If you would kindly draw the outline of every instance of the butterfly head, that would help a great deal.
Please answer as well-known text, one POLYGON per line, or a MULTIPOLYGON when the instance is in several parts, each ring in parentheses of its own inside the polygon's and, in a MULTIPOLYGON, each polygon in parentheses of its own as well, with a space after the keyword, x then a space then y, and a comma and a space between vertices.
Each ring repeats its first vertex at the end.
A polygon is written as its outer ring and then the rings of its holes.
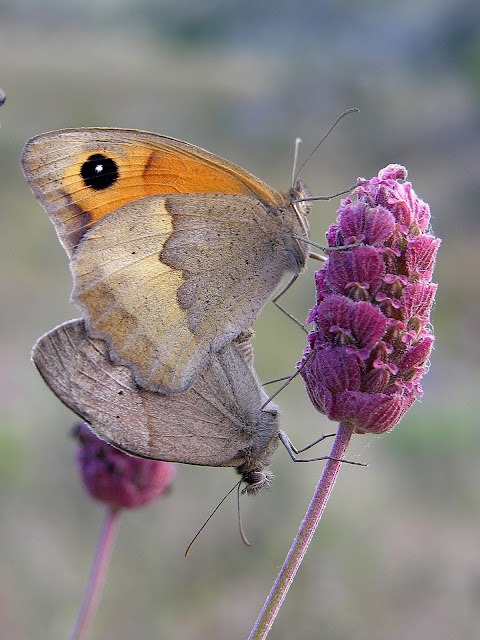
POLYGON ((311 198, 311 194, 309 190, 302 180, 299 179, 292 188, 289 193, 291 203, 300 220, 301 220, 306 231, 308 231, 308 223, 306 219, 310 209, 308 199, 311 198))
POLYGON ((255 495, 269 488, 273 480, 274 476, 272 472, 268 470, 250 470, 242 473, 242 481, 247 485, 243 488, 242 493, 246 493, 249 495, 255 495))

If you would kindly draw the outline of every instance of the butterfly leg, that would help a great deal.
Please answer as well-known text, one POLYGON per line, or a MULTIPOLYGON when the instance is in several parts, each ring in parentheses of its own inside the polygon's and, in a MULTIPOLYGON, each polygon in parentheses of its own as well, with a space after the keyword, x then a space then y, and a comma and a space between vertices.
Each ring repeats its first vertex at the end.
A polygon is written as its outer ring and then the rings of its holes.
POLYGON ((326 256, 321 255, 321 254, 310 252, 309 252, 308 256, 311 260, 312 259, 319 261, 324 262, 327 260, 326 256))
POLYGON ((268 399, 261 407, 262 410, 270 403, 272 399, 276 397, 284 388, 288 386, 293 379, 297 376, 306 365, 309 359, 314 355, 314 351, 311 351, 305 358, 300 366, 291 376, 281 378, 284 380, 286 380, 283 385, 280 386, 268 399))
MULTIPOLYGON (((294 234, 293 236, 294 238, 307 244, 322 250, 326 254, 337 251, 342 251, 349 250, 356 247, 363 246, 363 242, 359 242, 341 246, 335 247, 331 247, 319 244, 310 239, 306 239, 294 234)), ((327 256, 323 256, 317 253, 309 252, 308 257, 314 259, 324 262, 328 259, 328 254, 327 256)))
POLYGON ((272 300, 273 304, 283 313, 295 323, 299 327, 306 333, 308 333, 306 328, 304 324, 287 311, 280 305, 276 302, 291 286, 296 280, 298 276, 294 275, 281 290, 272 300))
POLYGON ((334 436, 335 434, 324 435, 302 449, 297 449, 290 440, 286 433, 282 431, 279 431, 279 438, 290 456, 294 462, 308 462, 326 460, 332 460, 359 466, 367 466, 366 463, 357 462, 344 459, 332 458, 334 457, 328 455, 319 457, 305 458, 300 458, 296 457, 296 454, 300 453, 312 447, 326 438, 334 436))
MULTIPOLYGON (((305 325, 282 307, 277 301, 293 284, 297 280, 298 275, 291 276, 291 278, 276 296, 272 300, 273 304, 283 313, 289 318, 306 333, 308 333, 305 325)), ((317 253, 309 252, 309 258, 324 262, 327 258, 317 253)), ((303 240, 303 239, 299 237, 297 238, 303 240)), ((321 245, 314 245, 321 247, 321 245)))

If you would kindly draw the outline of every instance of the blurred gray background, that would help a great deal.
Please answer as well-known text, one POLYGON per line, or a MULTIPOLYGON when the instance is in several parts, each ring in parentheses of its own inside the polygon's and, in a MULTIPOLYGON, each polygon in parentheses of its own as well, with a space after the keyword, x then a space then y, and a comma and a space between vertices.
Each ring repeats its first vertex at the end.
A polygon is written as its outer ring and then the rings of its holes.
MULTIPOLYGON (((215 1, 91 0, 71 4, 55 0, 0 2, 0 84, 8 98, 0 110, 1 374, 0 395, 0 625, 2 639, 68 638, 81 600, 104 512, 83 493, 72 459, 73 444, 67 433, 75 419, 47 389, 29 361, 30 347, 39 335, 79 313, 68 301, 71 285, 68 262, 52 226, 22 178, 19 161, 24 142, 34 134, 63 127, 116 126, 150 130, 189 141, 236 162, 280 190, 289 186, 295 136, 302 136, 304 157, 343 110, 356 105, 362 112, 343 121, 302 172, 313 194, 329 194, 351 185, 359 175, 368 178, 390 162, 405 164, 417 193, 431 204, 435 232, 443 239, 434 280, 440 284, 434 316, 437 341, 422 400, 389 436, 356 436, 350 458, 370 463, 367 469, 344 466, 313 543, 271 634, 271 638, 384 640, 478 638, 480 634, 480 438, 478 418, 480 340, 480 229, 479 204, 480 4, 473 0, 406 1, 402 3, 298 0, 215 1)), ((280 448, 271 464, 276 478, 269 493, 242 501, 244 525, 253 546, 245 549, 238 536, 235 500, 231 498, 209 524, 187 560, 182 555, 190 539, 236 478, 231 470, 179 466, 174 488, 168 497, 144 509, 123 515, 103 598, 91 638, 119 640, 246 638, 294 537, 323 467, 322 463, 294 465, 280 448)), ((305 346, 304 334, 269 304, 256 324, 256 366, 263 380, 291 373, 305 346)), ((283 427, 299 446, 333 428, 307 401, 301 380, 297 380, 279 397, 283 427)), ((314 263, 282 302, 296 317, 305 318, 314 301, 314 263)), ((335 216, 339 200, 315 205, 310 216, 312 238, 320 242, 335 216)))

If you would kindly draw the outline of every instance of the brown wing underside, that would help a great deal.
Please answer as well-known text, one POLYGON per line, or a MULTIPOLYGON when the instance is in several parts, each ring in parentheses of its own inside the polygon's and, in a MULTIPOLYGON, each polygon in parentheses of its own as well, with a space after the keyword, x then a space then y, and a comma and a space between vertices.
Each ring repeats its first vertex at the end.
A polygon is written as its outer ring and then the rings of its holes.
POLYGON ((86 234, 74 255, 71 265, 74 281, 73 301, 79 306, 93 336, 106 340, 113 360, 131 367, 139 384, 149 390, 178 393, 189 387, 211 353, 229 342, 253 322, 286 271, 297 269, 301 257, 290 232, 255 199, 243 196, 207 194, 165 196, 153 196, 124 207, 105 218, 86 234))
POLYGON ((46 383, 65 404, 90 424, 98 436, 129 452, 143 457, 210 466, 238 466, 244 462, 245 451, 256 440, 264 438, 267 442, 276 436, 278 429, 273 414, 259 410, 265 398, 250 366, 246 364, 234 344, 229 344, 210 360, 190 390, 179 396, 168 396, 137 389, 128 368, 114 365, 108 359, 105 344, 101 341, 88 338, 82 321, 71 321, 56 328, 41 338, 34 347, 32 357, 46 383))

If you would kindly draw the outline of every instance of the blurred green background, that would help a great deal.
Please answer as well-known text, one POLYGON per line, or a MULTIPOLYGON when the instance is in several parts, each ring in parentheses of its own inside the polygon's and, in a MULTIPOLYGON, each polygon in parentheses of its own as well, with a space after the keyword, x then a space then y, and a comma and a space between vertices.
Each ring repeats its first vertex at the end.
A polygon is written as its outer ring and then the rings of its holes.
MULTIPOLYGON (((91 0, 71 4, 58 0, 0 0, 0 84, 8 98, 0 113, 1 406, 0 453, 0 635, 7 640, 68 638, 81 600, 103 515, 101 506, 88 500, 79 484, 68 432, 75 419, 49 392, 29 361, 30 347, 39 335, 79 313, 68 301, 71 285, 67 259, 49 220, 23 181, 19 161, 24 142, 34 134, 63 127, 114 126, 146 129, 190 141, 243 166, 276 188, 288 189, 295 136, 302 136, 305 156, 343 110, 356 105, 362 112, 343 121, 304 169, 303 176, 314 194, 329 194, 351 185, 358 176, 370 177, 389 162, 405 164, 417 193, 431 204, 434 229, 443 240, 434 279, 440 286, 434 315, 437 343, 424 384, 425 396, 393 432, 383 437, 356 436, 350 458, 370 463, 367 469, 344 466, 314 541, 271 633, 272 638, 383 640, 473 638, 480 637, 480 438, 478 418, 480 339, 480 172, 480 4, 475 0, 444 0, 402 3, 298 0, 215 1, 91 0)), ((190 539, 236 478, 231 470, 179 466, 173 492, 163 501, 123 516, 104 595, 91 638, 119 640, 247 638, 294 536, 322 470, 322 462, 295 466, 280 447, 271 466, 277 478, 268 494, 242 501, 244 525, 253 546, 245 549, 238 536, 235 500, 230 498, 204 532, 187 560, 182 555, 190 539)), ((306 342, 302 333, 269 304, 255 326, 256 366, 263 380, 290 373, 306 342)), ((299 379, 279 397, 283 427, 299 446, 332 427, 310 407, 299 379)), ((314 302, 313 264, 283 300, 293 314, 303 319, 314 302)), ((321 243, 339 202, 317 203, 310 214, 312 237, 321 243)))

